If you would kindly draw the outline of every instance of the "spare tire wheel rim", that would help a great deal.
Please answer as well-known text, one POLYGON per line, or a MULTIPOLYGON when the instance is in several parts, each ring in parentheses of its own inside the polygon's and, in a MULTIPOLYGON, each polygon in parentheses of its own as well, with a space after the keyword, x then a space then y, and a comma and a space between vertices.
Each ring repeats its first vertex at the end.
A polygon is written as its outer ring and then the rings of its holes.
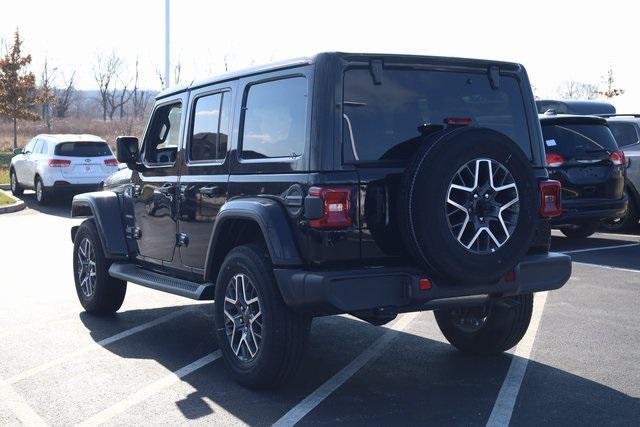
POLYGON ((450 231, 455 239, 468 251, 475 254, 491 254, 507 243, 516 228, 519 216, 519 199, 518 190, 515 180, 509 170, 501 163, 495 159, 483 158, 478 158, 465 163, 454 175, 449 184, 445 206, 445 212, 450 231))
POLYGON ((257 354, 262 341, 263 320, 261 306, 257 291, 251 280, 247 275, 241 273, 233 276, 227 285, 224 304, 225 330, 231 349, 237 358, 244 362, 252 361, 257 354))

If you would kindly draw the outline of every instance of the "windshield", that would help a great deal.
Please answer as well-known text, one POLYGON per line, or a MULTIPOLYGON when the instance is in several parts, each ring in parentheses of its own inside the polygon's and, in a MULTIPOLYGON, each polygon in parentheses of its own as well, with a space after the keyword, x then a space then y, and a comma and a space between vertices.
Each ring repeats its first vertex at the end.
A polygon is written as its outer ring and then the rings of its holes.
POLYGON ((576 160, 603 157, 603 152, 607 157, 610 152, 618 150, 618 146, 610 130, 606 125, 596 124, 565 124, 545 125, 543 124, 542 128, 546 151, 556 153, 562 155, 565 160, 576 160))
POLYGON ((493 89, 487 74, 400 69, 384 69, 379 82, 375 82, 369 69, 353 69, 346 71, 344 82, 343 153, 345 161, 405 160, 411 155, 423 139, 420 130, 444 128, 448 118, 471 119, 470 126, 490 128, 509 136, 523 149, 527 157, 531 158, 530 141, 522 96, 517 79, 501 75, 499 88, 493 89))
POLYGON ((108 145, 104 142, 68 142, 59 144, 55 148, 54 155, 74 157, 94 157, 111 156, 112 153, 108 145))

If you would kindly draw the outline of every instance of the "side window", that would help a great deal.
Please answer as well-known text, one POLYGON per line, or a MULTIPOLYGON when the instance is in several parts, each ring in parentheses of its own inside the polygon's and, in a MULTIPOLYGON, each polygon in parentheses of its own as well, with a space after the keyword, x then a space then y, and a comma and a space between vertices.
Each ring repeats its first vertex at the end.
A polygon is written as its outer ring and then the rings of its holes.
POLYGON ((35 145, 33 148, 32 152, 35 154, 41 153, 40 152, 43 142, 42 140, 37 140, 35 145))
POLYGON ((635 125, 630 123, 618 122, 611 122, 611 120, 608 124, 619 146, 623 147, 631 145, 638 143, 640 139, 636 130, 635 125))
POLYGON ((38 151, 38 153, 43 154, 47 154, 48 150, 48 146, 46 141, 41 141, 41 145, 38 151))
POLYGON ((190 137, 189 154, 189 160, 194 161, 221 160, 226 156, 229 132, 230 116, 230 97, 228 92, 203 96, 197 99, 195 104, 192 129, 190 137))
POLYGON ((30 152, 28 153, 33 152, 34 145, 35 145, 36 140, 35 138, 31 140, 30 140, 24 148, 23 150, 25 153, 30 152))
POLYGON ((295 157, 301 155, 304 147, 306 126, 307 85, 305 77, 294 77, 251 85, 248 90, 243 107, 244 111, 244 121, 242 135, 242 158, 249 159, 295 157))
POLYGON ((182 107, 181 103, 175 103, 162 106, 155 110, 144 141, 144 158, 147 163, 152 164, 163 164, 175 162, 179 140, 182 111, 182 107))

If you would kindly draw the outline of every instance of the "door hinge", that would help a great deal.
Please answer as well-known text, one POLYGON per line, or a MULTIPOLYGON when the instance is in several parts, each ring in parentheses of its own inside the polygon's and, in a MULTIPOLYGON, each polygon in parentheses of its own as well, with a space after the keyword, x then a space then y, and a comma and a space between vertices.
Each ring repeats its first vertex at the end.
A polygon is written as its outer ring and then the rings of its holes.
POLYGON ((141 237, 141 231, 140 227, 136 226, 131 226, 133 227, 127 227, 127 231, 131 237, 132 238, 136 240, 139 240, 141 237))
POLYGON ((185 233, 177 233, 176 236, 176 246, 180 247, 183 246, 188 246, 189 240, 188 235, 185 233))

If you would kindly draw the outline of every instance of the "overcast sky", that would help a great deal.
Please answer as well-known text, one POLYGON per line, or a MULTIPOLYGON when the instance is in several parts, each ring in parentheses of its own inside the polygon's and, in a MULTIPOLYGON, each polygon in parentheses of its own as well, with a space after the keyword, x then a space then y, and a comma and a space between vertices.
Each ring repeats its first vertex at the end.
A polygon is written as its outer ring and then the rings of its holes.
MULTIPOLYGON (((182 65, 182 81, 206 77, 224 71, 223 58, 228 55, 230 69, 324 51, 354 51, 456 56, 516 61, 525 65, 538 95, 545 97, 557 97, 557 87, 567 79, 599 84, 609 68, 614 68, 617 85, 627 92, 614 100, 619 111, 640 112, 640 64, 638 28, 640 5, 634 1, 476 1, 332 1, 214 1, 172 0, 172 59, 182 65)), ((25 40, 24 49, 33 56, 32 70, 37 73, 46 55, 61 74, 77 70, 79 88, 94 88, 92 65, 97 55, 115 51, 131 69, 139 55, 143 82, 149 88, 159 89, 156 70, 162 70, 164 58, 164 0, 61 0, 51 1, 19 0, 3 2, 0 18, 0 39, 9 40, 18 26, 25 40)))

